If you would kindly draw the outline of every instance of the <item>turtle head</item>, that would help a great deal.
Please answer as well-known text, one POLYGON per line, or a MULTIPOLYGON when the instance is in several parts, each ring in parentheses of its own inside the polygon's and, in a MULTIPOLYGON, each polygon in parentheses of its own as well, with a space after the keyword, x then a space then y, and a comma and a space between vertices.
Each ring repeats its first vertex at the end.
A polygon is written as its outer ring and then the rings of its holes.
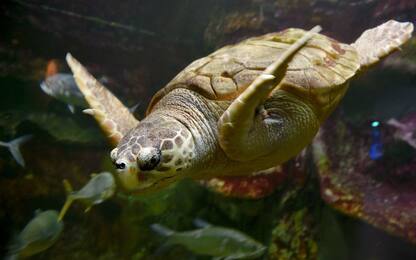
POLYGON ((111 158, 119 174, 119 178, 122 185, 128 192, 138 192, 156 189, 166 185, 186 174, 187 170, 191 167, 193 159, 195 155, 194 148, 195 147, 192 136, 188 129, 178 122, 173 120, 164 120, 159 118, 158 120, 150 120, 146 119, 140 122, 137 127, 132 130, 122 138, 117 148, 113 149, 111 153, 111 158))

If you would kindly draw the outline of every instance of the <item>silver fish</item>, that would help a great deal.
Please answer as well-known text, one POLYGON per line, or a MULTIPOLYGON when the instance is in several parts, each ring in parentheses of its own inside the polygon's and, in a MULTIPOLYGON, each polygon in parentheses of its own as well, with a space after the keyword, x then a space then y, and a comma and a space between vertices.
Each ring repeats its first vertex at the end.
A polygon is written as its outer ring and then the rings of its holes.
POLYGON ((77 86, 74 77, 70 74, 58 73, 48 77, 40 84, 41 89, 47 94, 67 104, 70 111, 74 114, 75 106, 83 108, 87 108, 88 106, 86 101, 84 97, 80 91, 77 86))
MULTIPOLYGON (((73 113, 75 113, 75 107, 79 107, 82 109, 86 109, 89 107, 83 95, 79 89, 74 78, 72 74, 58 73, 53 75, 46 78, 40 85, 41 89, 47 94, 67 104, 69 110, 73 113)), ((130 108, 129 109, 133 114, 138 107, 140 103, 138 103, 130 108)), ((99 79, 100 82, 104 84, 108 82, 108 79, 104 76, 99 79)))
POLYGON ((4 142, 0 141, 0 146, 7 147, 17 163, 23 167, 25 167, 25 162, 22 155, 20 151, 20 146, 31 139, 32 137, 32 135, 25 135, 8 142, 4 142))
POLYGON ((201 220, 195 220, 194 223, 199 228, 195 230, 180 232, 174 231, 160 224, 152 224, 150 229, 168 238, 164 246, 171 245, 179 245, 183 246, 194 253, 202 255, 208 255, 214 257, 213 259, 217 260, 221 259, 225 260, 240 259, 254 259, 263 255, 267 249, 259 242, 239 231, 234 229, 212 225, 201 220))
POLYGON ((64 216, 66 212, 69 208, 73 201, 78 200, 82 201, 87 207, 85 211, 89 211, 91 208, 93 206, 101 203, 114 195, 116 188, 116 184, 114 178, 112 174, 108 172, 103 172, 98 174, 92 175, 91 179, 84 187, 77 191, 73 191, 73 190, 70 184, 67 180, 64 180, 64 186, 67 193, 67 198, 65 203, 59 215, 60 221, 64 216))
POLYGON ((35 214, 35 216, 24 228, 20 233, 14 240, 10 246, 9 249, 8 255, 6 259, 10 260, 22 258, 31 256, 44 251, 50 247, 55 243, 63 229, 63 222, 58 220, 58 212, 54 210, 48 210, 42 212, 38 210, 35 214))

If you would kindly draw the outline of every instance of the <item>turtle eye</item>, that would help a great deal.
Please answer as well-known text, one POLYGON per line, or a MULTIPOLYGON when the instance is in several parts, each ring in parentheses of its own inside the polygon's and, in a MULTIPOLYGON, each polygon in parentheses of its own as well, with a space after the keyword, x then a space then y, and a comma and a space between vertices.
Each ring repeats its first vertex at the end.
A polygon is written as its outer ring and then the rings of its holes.
POLYGON ((113 162, 113 163, 115 166, 117 170, 125 170, 127 165, 124 160, 119 159, 119 160, 113 162))
POLYGON ((154 169, 158 165, 161 160, 161 152, 159 149, 155 148, 148 149, 144 148, 141 152, 137 159, 138 165, 141 171, 149 171, 154 169))
POLYGON ((126 166, 125 163, 115 163, 116 168, 121 170, 125 169, 126 166))

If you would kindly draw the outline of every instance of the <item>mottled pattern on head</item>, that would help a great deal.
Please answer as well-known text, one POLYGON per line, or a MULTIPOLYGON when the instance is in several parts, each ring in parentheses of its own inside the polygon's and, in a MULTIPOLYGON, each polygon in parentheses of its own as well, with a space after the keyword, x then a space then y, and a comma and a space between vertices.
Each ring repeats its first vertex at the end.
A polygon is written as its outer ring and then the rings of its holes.
POLYGON ((151 159, 151 154, 160 151, 161 155, 161 159, 159 165, 152 171, 161 172, 165 172, 171 170, 180 171, 190 165, 191 160, 195 157, 193 137, 190 132, 176 121, 169 120, 159 117, 154 118, 147 118, 140 122, 138 126, 123 137, 117 148, 113 151, 111 156, 115 161, 124 158, 130 163, 138 163, 140 167, 140 158, 144 161, 151 159))

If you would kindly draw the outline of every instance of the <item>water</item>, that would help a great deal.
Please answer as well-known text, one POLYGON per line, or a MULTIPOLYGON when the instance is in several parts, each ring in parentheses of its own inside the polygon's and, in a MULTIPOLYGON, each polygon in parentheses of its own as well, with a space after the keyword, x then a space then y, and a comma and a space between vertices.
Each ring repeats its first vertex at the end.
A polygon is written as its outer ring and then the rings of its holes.
MULTIPOLYGON (((57 241, 48 249, 35 255, 31 259, 211 259, 180 246, 162 248, 165 238, 152 231, 149 225, 158 223, 177 231, 196 230, 193 222, 197 217, 217 226, 238 230, 267 247, 267 252, 260 259, 416 259, 416 204, 416 151, 413 145, 416 117, 416 42, 414 36, 402 50, 353 80, 342 102, 323 126, 322 130, 311 146, 294 159, 268 174, 252 177, 196 181, 185 179, 160 190, 133 196, 119 189, 116 195, 84 212, 85 204, 74 202, 63 219, 65 225, 57 241), (369 155, 372 146, 379 148, 376 158, 369 155), (372 124, 378 122, 376 138, 372 124)), ((8 245, 33 217, 36 209, 60 211, 66 197, 63 180, 68 180, 77 191, 91 179, 90 174, 109 171, 118 176, 109 156, 112 149, 92 118, 76 108, 74 114, 69 111, 66 104, 44 93, 39 86, 48 73, 71 73, 64 59, 69 51, 98 78, 105 78, 105 85, 128 107, 141 103, 134 116, 142 120, 152 96, 193 60, 202 57, 223 46, 253 36, 295 27, 309 29, 319 23, 323 28, 322 33, 342 42, 351 43, 365 30, 391 19, 416 23, 416 4, 410 0, 392 1, 388 0, 352 1, 343 0, 289 1, 280 0, 220 1, 109 1, 104 3, 79 1, 9 1, 1 2, 0 75, 0 141, 8 141, 30 133, 34 137, 20 148, 27 167, 21 167, 5 147, 0 147, 0 255, 6 255, 8 245)))

